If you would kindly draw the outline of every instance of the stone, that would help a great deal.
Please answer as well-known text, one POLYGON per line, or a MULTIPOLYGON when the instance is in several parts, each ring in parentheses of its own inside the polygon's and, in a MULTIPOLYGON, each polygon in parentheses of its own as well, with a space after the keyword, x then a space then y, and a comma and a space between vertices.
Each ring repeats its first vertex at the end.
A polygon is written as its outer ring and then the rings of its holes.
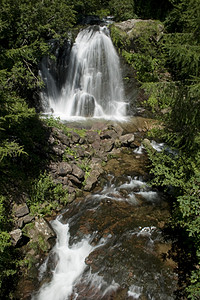
POLYGON ((79 134, 73 131, 71 131, 71 143, 73 144, 74 142, 74 144, 79 142, 80 138, 79 134))
POLYGON ((26 203, 18 205, 14 205, 13 209, 14 215, 18 218, 22 217, 28 214, 29 214, 29 209, 26 203))
POLYGON ((49 165, 49 169, 51 173, 56 173, 57 172, 58 164, 56 163, 52 163, 49 165))
POLYGON ((134 143, 134 135, 130 133, 131 134, 126 134, 121 136, 120 138, 119 136, 119 141, 120 141, 122 145, 130 145, 133 141, 134 143))
POLYGON ((114 145, 114 141, 112 140, 103 140, 101 144, 101 148, 103 151, 104 152, 109 152, 113 149, 114 145))
POLYGON ((103 173, 103 170, 100 164, 92 164, 91 166, 91 170, 89 175, 86 180, 86 185, 85 183, 84 190, 87 191, 91 191, 94 187, 98 181, 99 176, 103 173))
POLYGON ((83 180, 85 175, 84 171, 76 165, 74 165, 76 164, 72 165, 72 175, 73 175, 79 179, 79 180, 83 180))
POLYGON ((21 228, 22 228, 27 224, 33 221, 34 220, 34 216, 28 215, 27 215, 23 217, 18 219, 18 227, 21 228))
POLYGON ((122 135, 123 131, 123 129, 119 124, 115 124, 114 126, 111 125, 114 131, 117 133, 118 137, 122 135))
POLYGON ((35 222, 31 224, 33 224, 33 226, 26 228, 25 226, 24 229, 28 231, 26 232, 31 241, 39 244, 38 236, 39 236, 43 239, 43 243, 45 243, 47 250, 50 250, 55 243, 55 241, 56 235, 49 222, 47 221, 43 218, 36 218, 35 222))
POLYGON ((53 146, 52 149, 54 153, 58 156, 62 156, 64 154, 64 150, 62 149, 57 145, 55 146, 53 146))
POLYGON ((87 142, 91 144, 95 142, 96 141, 100 140, 100 136, 99 136, 98 132, 94 131, 88 131, 86 134, 86 140, 89 141, 87 142))
POLYGON ((69 175, 68 179, 74 184, 78 186, 81 186, 82 182, 75 176, 71 175, 69 175))
POLYGON ((150 140, 146 138, 142 141, 142 143, 144 146, 145 147, 149 148, 151 151, 156 153, 157 152, 153 147, 151 144, 150 140))
POLYGON ((60 141, 61 143, 67 146, 71 145, 70 144, 70 142, 69 137, 64 134, 61 130, 54 128, 54 130, 53 130, 56 135, 56 136, 60 141))
POLYGON ((100 138, 103 139, 116 139, 118 136, 117 132, 115 130, 105 129, 107 130, 102 131, 100 135, 100 138))
POLYGON ((72 172, 72 168, 71 165, 66 162, 60 162, 58 166, 58 170, 57 174, 60 176, 61 176, 65 177, 66 175, 71 173, 72 172))
POLYGON ((101 147, 100 142, 100 140, 95 140, 92 144, 91 146, 93 150, 94 149, 95 152, 99 151, 101 147))
POLYGON ((9 233, 11 237, 11 242, 13 246, 17 246, 22 239, 22 230, 18 228, 19 229, 16 229, 12 231, 9 233))

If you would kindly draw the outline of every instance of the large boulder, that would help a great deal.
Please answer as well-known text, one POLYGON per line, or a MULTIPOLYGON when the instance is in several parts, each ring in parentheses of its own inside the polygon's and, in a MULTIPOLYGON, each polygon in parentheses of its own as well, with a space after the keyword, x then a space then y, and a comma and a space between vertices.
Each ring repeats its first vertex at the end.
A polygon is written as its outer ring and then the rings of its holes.
POLYGON ((55 243, 55 241, 56 235, 49 222, 44 219, 45 218, 36 218, 35 222, 32 223, 31 226, 27 225, 24 229, 26 233, 27 236, 29 237, 30 241, 31 242, 39 246, 38 247, 38 248, 42 248, 41 247, 47 251, 49 251, 55 243))
POLYGON ((134 19, 130 19, 119 23, 115 23, 114 26, 115 26, 123 33, 121 34, 126 33, 128 39, 133 40, 144 34, 149 34, 149 38, 154 39, 158 42, 161 37, 162 37, 164 29, 164 25, 160 22, 155 20, 150 20, 134 19))
POLYGON ((128 134, 127 134, 120 136, 119 140, 121 143, 121 145, 126 146, 130 145, 133 141, 134 143, 134 135, 130 133, 128 134))
POLYGON ((100 176, 103 172, 102 165, 101 167, 101 163, 96 163, 98 162, 94 159, 91 165, 91 170, 88 177, 86 178, 85 183, 84 190, 86 191, 90 191, 94 188, 97 183, 100 176))
POLYGON ((83 180, 85 175, 84 171, 76 165, 74 163, 72 166, 72 175, 73 175, 80 180, 83 180))
POLYGON ((18 218, 22 217, 29 214, 29 209, 26 203, 25 203, 18 205, 14 205, 13 210, 14 215, 18 218))
POLYGON ((64 162, 60 162, 58 166, 57 173, 59 176, 63 176, 63 177, 72 172, 72 167, 69 163, 62 161, 64 162))
POLYGON ((16 246, 21 242, 23 234, 22 235, 22 230, 18 228, 19 229, 16 229, 10 232, 11 240, 12 245, 15 246, 16 246))

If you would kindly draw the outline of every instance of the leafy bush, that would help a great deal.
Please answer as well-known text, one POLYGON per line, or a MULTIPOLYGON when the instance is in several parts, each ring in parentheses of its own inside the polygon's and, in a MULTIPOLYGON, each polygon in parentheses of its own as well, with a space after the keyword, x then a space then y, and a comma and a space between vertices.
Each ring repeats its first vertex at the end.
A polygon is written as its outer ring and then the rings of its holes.
POLYGON ((54 183, 50 175, 49 176, 46 172, 42 174, 41 174, 38 179, 34 180, 33 184, 32 185, 32 190, 30 199, 28 203, 30 210, 33 215, 39 215, 43 216, 46 215, 50 215, 52 211, 61 207, 61 205, 66 205, 68 201, 68 191, 65 189, 63 189, 62 184, 58 184, 54 183))

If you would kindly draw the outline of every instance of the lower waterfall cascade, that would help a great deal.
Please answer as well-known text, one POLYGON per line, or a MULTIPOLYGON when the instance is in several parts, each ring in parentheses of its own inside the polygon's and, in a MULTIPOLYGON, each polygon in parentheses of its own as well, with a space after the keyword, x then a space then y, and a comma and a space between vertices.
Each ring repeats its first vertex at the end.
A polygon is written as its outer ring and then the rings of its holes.
POLYGON ((101 191, 90 195, 87 199, 78 203, 71 203, 63 214, 59 215, 51 224, 57 234, 57 241, 46 260, 41 266, 39 279, 41 283, 41 288, 32 295, 32 300, 81 300, 86 299, 94 300, 123 299, 132 300, 136 299, 159 300, 174 300, 173 292, 176 286, 175 274, 156 254, 157 248, 164 246, 161 232, 156 223, 156 214, 166 210, 166 202, 158 192, 152 190, 142 178, 126 176, 119 180, 109 175, 109 179, 101 191), (147 219, 143 217, 148 210, 147 219))
POLYGON ((41 66, 41 75, 45 84, 45 90, 41 92, 41 100, 43 107, 45 113, 53 113, 54 116, 58 116, 62 119, 78 119, 86 117, 121 120, 126 116, 128 103, 125 101, 124 90, 120 66, 119 58, 109 35, 109 29, 105 26, 96 26, 88 27, 80 31, 71 50, 69 58, 69 64, 65 75, 66 80, 62 88, 58 88, 56 81, 51 73, 51 69, 44 60, 41 66))

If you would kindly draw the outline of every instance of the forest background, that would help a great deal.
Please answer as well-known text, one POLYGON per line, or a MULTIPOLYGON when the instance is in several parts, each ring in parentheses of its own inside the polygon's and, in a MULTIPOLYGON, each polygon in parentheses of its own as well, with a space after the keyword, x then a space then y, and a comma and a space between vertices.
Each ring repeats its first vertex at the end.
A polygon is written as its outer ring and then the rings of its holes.
POLYGON ((154 19, 162 21, 164 25, 164 32, 159 41, 153 39, 149 40, 145 34, 138 37, 137 44, 137 51, 132 53, 129 43, 125 42, 117 32, 111 29, 111 36, 120 53, 133 68, 141 88, 148 96, 144 105, 153 112, 155 117, 163 123, 162 129, 154 130, 151 135, 165 142, 172 150, 170 154, 165 151, 156 154, 147 149, 151 163, 151 171, 154 175, 152 184, 163 188, 172 196, 173 214, 170 227, 182 242, 181 248, 183 260, 188 262, 186 272, 185 268, 181 279, 182 290, 178 299, 185 297, 189 299, 200 299, 200 166, 200 16, 200 0, 145 0, 128 0, 120 1, 116 0, 104 1, 91 0, 87 1, 81 0, 1 0, 0 5, 0 176, 0 286, 3 299, 12 299, 11 287, 16 281, 19 262, 17 249, 11 246, 9 232, 12 228, 12 220, 10 216, 10 207, 20 194, 26 193, 30 194, 33 189, 33 185, 41 179, 40 175, 45 169, 48 159, 44 154, 47 146, 43 141, 47 131, 46 125, 41 120, 35 109, 35 101, 43 84, 38 73, 38 65, 44 55, 51 55, 49 41, 56 39, 62 45, 71 29, 77 26, 81 18, 85 15, 97 15, 101 18, 112 14, 117 22, 133 18, 154 19))

